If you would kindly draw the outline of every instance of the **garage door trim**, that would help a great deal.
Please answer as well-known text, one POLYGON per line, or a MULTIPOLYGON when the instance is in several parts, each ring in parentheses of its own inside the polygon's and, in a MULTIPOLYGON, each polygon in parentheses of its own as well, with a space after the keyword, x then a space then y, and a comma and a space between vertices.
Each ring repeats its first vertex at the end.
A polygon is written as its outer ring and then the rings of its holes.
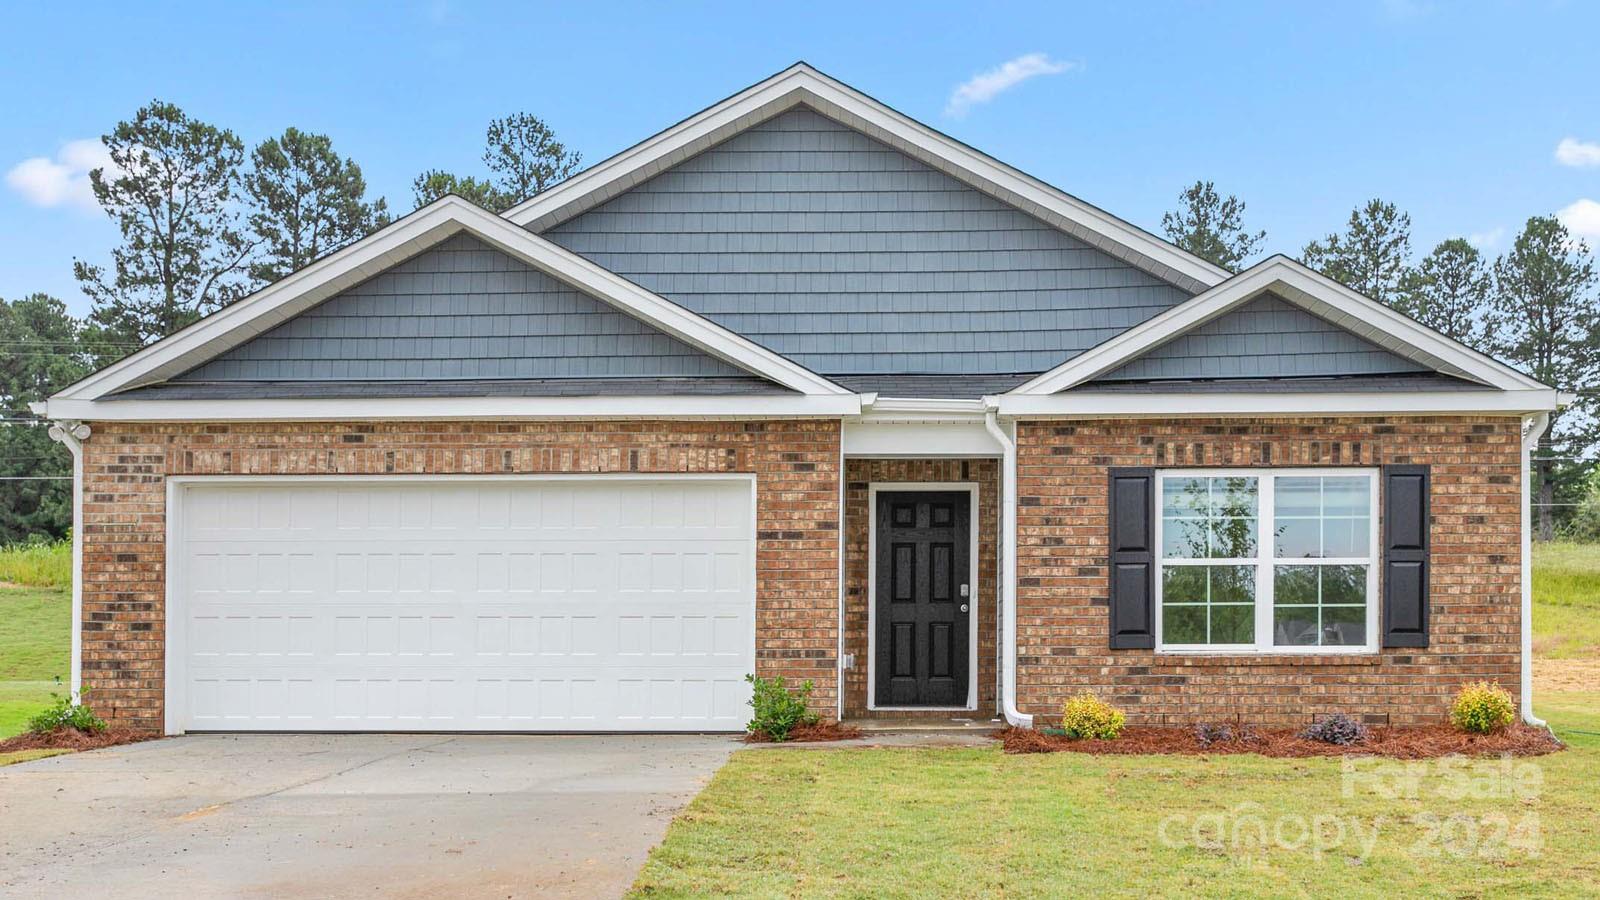
MULTIPOLYGON (((662 472, 654 473, 537 473, 509 474, 335 475, 188 475, 167 477, 165 493, 164 634, 164 730, 167 735, 184 734, 184 712, 188 707, 185 643, 187 636, 182 579, 185 568, 180 562, 184 547, 182 514, 185 491, 193 487, 211 485, 241 486, 246 485, 285 486, 311 484, 403 484, 491 482, 566 481, 585 482, 742 481, 749 485, 749 534, 756 543, 750 556, 748 575, 751 594, 756 594, 759 547, 757 477, 752 473, 696 473, 662 472)), ((747 637, 750 661, 756 660, 756 610, 753 605, 747 637)))

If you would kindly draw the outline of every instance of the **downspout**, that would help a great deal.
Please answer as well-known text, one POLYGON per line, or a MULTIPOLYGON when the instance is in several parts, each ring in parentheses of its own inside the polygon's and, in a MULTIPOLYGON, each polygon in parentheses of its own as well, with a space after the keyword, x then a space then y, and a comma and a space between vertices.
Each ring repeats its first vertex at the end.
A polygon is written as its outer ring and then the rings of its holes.
POLYGON ((1016 587, 1017 544, 1017 500, 1016 443, 999 425, 995 405, 989 400, 985 414, 985 428, 1003 449, 1001 503, 1000 515, 1002 523, 1002 561, 1001 565, 1002 607, 1005 626, 1004 646, 1005 652, 1002 658, 1002 712, 1009 725, 1020 728, 1032 728, 1033 716, 1018 711, 1016 701, 1017 642, 1016 587))
POLYGON ((70 690, 71 701, 75 704, 80 700, 82 688, 82 570, 83 548, 83 487, 84 471, 82 442, 90 436, 91 430, 87 424, 72 422, 56 422, 49 426, 47 433, 51 439, 64 445, 73 456, 72 520, 70 690))
POLYGON ((1521 593, 1521 673, 1520 705, 1523 720, 1533 726, 1546 727, 1546 722, 1533 714, 1532 649, 1532 563, 1531 540, 1532 515, 1531 490, 1531 455, 1549 424, 1549 412, 1523 417, 1521 468, 1521 562, 1520 571, 1521 593))

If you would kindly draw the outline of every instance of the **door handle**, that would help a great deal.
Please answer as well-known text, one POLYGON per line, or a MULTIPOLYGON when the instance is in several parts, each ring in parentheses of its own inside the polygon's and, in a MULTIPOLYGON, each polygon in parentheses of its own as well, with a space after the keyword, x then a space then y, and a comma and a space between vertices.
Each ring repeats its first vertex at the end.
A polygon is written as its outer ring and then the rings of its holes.
POLYGON ((965 613, 969 611, 969 604, 964 603, 960 605, 959 610, 960 612, 965 613))

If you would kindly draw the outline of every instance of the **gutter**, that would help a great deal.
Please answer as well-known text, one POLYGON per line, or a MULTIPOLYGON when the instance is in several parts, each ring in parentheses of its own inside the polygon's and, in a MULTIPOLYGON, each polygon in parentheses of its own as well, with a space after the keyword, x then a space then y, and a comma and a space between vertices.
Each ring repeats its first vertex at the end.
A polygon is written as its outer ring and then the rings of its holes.
POLYGON ((1017 635, 1016 593, 1017 539, 1017 468, 1015 440, 998 425, 996 399, 986 397, 985 428, 1003 449, 1001 504, 1000 516, 1002 524, 1002 613, 1005 629, 1002 641, 1004 650, 1000 661, 1002 674, 1002 712, 1009 725, 1020 728, 1032 728, 1033 717, 1018 710, 1016 702, 1017 635))
POLYGON ((1533 714, 1532 649, 1532 635, 1531 470, 1531 454, 1549 425, 1549 412, 1523 417, 1523 428, 1521 462, 1521 603, 1521 648, 1520 705, 1523 721, 1537 727, 1547 727, 1546 722, 1533 714))
POLYGON ((91 431, 89 425, 79 422, 60 421, 50 424, 47 434, 51 439, 64 445, 73 456, 71 607, 70 695, 73 704, 80 703, 82 689, 82 623, 83 499, 84 466, 82 441, 90 437, 91 431))

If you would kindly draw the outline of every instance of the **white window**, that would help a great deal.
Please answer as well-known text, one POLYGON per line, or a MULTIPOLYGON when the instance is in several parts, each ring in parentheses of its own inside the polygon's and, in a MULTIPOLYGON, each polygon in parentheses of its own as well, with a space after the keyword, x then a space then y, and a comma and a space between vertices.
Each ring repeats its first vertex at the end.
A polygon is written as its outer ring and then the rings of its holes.
POLYGON ((1163 651, 1307 653, 1363 652, 1376 649, 1377 611, 1376 472, 1364 469, 1284 469, 1276 470, 1169 470, 1158 472, 1158 508, 1157 647, 1163 651))

